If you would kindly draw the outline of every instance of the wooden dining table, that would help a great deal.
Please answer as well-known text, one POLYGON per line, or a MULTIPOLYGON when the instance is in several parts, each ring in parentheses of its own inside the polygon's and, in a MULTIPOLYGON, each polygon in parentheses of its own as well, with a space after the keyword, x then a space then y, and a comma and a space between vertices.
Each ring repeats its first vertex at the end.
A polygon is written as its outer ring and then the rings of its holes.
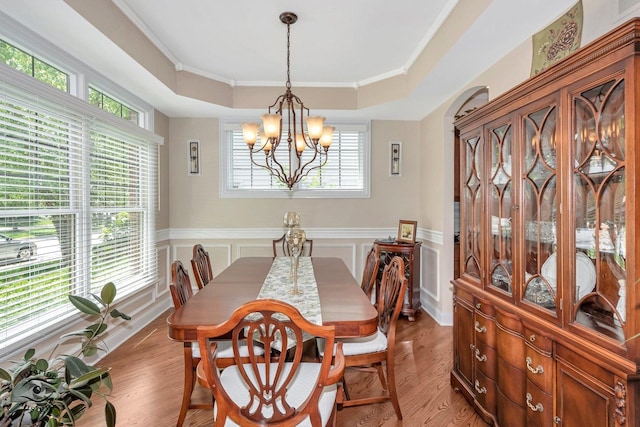
MULTIPOLYGON (((219 324, 230 318, 234 310, 245 303, 256 299, 274 260, 272 257, 243 257, 234 262, 168 317, 168 337, 178 341, 197 341, 196 330, 199 325, 219 324)), ((312 257, 311 259, 320 301, 322 321, 323 325, 335 325, 336 337, 342 338, 368 336, 377 331, 377 311, 360 287, 342 259, 331 257, 312 257)))

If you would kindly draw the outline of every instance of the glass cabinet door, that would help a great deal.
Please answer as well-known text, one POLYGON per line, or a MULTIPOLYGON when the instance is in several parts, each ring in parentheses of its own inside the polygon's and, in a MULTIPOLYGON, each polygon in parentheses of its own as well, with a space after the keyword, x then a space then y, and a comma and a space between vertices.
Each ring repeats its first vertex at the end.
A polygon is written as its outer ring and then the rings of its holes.
POLYGON ((490 158, 491 166, 489 180, 489 212, 491 224, 491 249, 489 254, 490 270, 490 276, 489 285, 508 293, 512 294, 512 231, 511 215, 512 201, 512 125, 508 123, 490 129, 490 158))
POLYGON ((556 128, 557 110, 556 106, 548 106, 523 117, 524 138, 521 149, 524 156, 524 167, 521 173, 523 198, 522 213, 523 227, 520 231, 523 235, 523 250, 524 287, 523 298, 527 301, 555 312, 557 305, 557 232, 557 226, 556 157, 556 128))
POLYGON ((463 273, 472 276, 480 281, 481 227, 482 199, 481 183, 482 171, 482 145, 480 136, 461 137, 463 144, 461 152, 463 157, 461 162, 464 168, 464 176, 462 184, 463 196, 462 216, 464 223, 461 224, 461 247, 464 269, 463 273))
POLYGON ((625 340, 622 328, 626 318, 626 274, 625 143, 625 116, 624 79, 609 81, 573 96, 573 126, 575 131, 573 153, 573 174, 575 221, 575 262, 573 270, 574 281, 572 291, 573 301, 577 306, 575 321, 619 341, 625 340))

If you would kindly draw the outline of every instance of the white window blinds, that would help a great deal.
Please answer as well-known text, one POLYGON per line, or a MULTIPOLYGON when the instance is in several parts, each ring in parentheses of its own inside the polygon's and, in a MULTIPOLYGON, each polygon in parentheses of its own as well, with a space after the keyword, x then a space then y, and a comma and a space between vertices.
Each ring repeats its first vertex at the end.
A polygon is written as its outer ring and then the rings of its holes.
MULTIPOLYGON (((327 162, 324 166, 313 170, 296 185, 295 190, 290 194, 285 185, 263 168, 252 164, 247 146, 244 142, 240 123, 226 123, 223 127, 221 165, 222 174, 221 185, 221 196, 230 197, 369 197, 369 133, 367 124, 343 124, 335 125, 333 142, 329 150, 327 162)), ((309 162, 314 154, 306 150, 303 154, 303 163, 309 162)), ((314 165, 319 165, 327 158, 324 154, 314 159, 314 165)), ((253 154, 258 162, 264 161, 264 153, 258 152, 253 154)))
POLYGON ((17 342, 56 324, 76 311, 67 299, 68 294, 85 295, 98 292, 105 283, 114 281, 120 297, 151 283, 157 276, 154 234, 154 204, 156 193, 157 136, 98 109, 82 101, 33 81, 29 81, 0 69, 0 236, 0 355, 17 342), (27 256, 18 250, 20 246, 31 249, 27 256))

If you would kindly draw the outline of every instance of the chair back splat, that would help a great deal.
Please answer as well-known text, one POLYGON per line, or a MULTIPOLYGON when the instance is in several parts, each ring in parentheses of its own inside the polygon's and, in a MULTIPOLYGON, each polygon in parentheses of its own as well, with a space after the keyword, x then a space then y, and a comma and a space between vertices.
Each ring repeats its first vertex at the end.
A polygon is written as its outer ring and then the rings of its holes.
MULTIPOLYGON (((272 243, 273 249, 273 256, 291 256, 290 250, 285 238, 286 238, 286 232, 278 239, 274 239, 272 243)), ((313 239, 306 239, 304 243, 301 255, 304 256, 312 256, 313 244, 313 239)))
POLYGON ((213 278, 211 262, 209 254, 200 243, 193 246, 193 255, 191 261, 192 268, 198 289, 201 289, 214 279, 213 278))
POLYGON ((211 388, 216 404, 214 426, 223 426, 228 419, 242 426, 295 426, 306 420, 314 427, 324 426, 335 421, 337 385, 344 373, 344 358, 341 345, 337 349, 334 365, 330 358, 319 362, 303 362, 303 332, 311 336, 321 337, 333 346, 335 331, 333 326, 320 326, 308 322, 295 307, 281 301, 266 299, 249 302, 235 310, 230 319, 219 325, 200 325, 197 331, 199 346, 210 350, 202 356, 202 368, 198 373, 200 383, 211 388), (217 351, 213 338, 227 334, 231 335, 237 365, 229 366, 220 372, 216 367, 217 351), (242 360, 236 353, 239 341, 245 336, 267 349, 290 348, 290 340, 296 340, 295 350, 287 353, 287 357, 281 357, 278 351, 266 351, 262 358, 250 351, 247 359, 242 360))
POLYGON ((172 280, 170 286, 170 290, 174 305, 174 308, 179 308, 189 300, 193 294, 193 291, 189 277, 188 272, 184 267, 181 261, 174 261, 171 266, 171 272, 172 280))
POLYGON ((380 260, 379 255, 379 251, 377 246, 373 245, 367 255, 364 269, 361 283, 361 287, 363 291, 367 296, 370 300, 375 287, 379 266, 380 260))

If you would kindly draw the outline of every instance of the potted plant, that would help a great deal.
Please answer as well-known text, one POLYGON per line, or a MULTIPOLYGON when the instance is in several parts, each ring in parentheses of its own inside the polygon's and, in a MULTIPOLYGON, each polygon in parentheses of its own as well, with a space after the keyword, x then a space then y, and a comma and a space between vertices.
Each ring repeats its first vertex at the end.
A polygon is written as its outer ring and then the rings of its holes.
POLYGON ((100 296, 91 294, 98 304, 87 298, 70 295, 69 300, 81 312, 96 320, 83 329, 63 335, 48 359, 37 358, 35 349, 29 349, 25 354, 23 360, 13 362, 14 366, 9 369, 0 368, 0 400, 3 410, 0 414, 0 427, 19 427, 28 426, 41 427, 74 426, 76 422, 92 404, 91 398, 94 394, 106 399, 105 420, 108 427, 116 426, 116 409, 107 399, 112 389, 110 369, 88 365, 83 359, 95 355, 99 350, 106 351, 101 345, 102 339, 101 335, 107 330, 108 317, 130 320, 129 316, 111 307, 116 295, 116 286, 112 283, 108 283, 102 288, 100 296), (55 354, 58 347, 72 338, 79 339, 81 346, 77 355, 55 354))

